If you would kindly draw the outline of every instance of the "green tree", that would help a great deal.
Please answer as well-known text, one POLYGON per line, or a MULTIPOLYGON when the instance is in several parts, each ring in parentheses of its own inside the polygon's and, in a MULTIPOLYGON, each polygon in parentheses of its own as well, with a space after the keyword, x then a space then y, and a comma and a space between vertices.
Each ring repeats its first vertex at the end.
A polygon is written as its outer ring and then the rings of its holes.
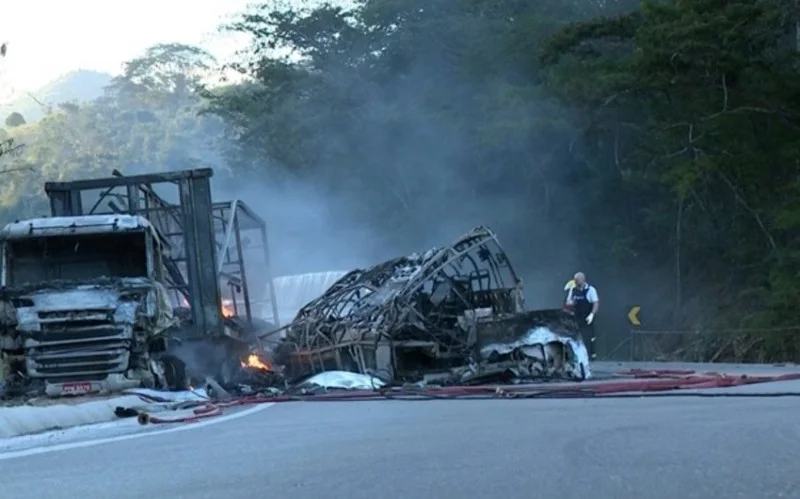
POLYGON ((10 128, 11 128, 23 125, 27 122, 22 115, 17 112, 13 112, 6 117, 5 121, 5 125, 10 128))
MULTIPOLYGON (((700 318, 729 327, 763 327, 791 325, 800 294, 793 283, 800 270, 800 253, 792 249, 798 236, 797 172, 800 150, 796 98, 800 93, 792 17, 785 3, 768 1, 680 1, 644 4, 640 12, 572 25, 553 40, 544 52, 545 61, 556 62, 550 85, 569 103, 583 110, 586 143, 592 156, 605 163, 616 165, 619 174, 615 184, 626 186, 634 221, 627 230, 636 237, 636 250, 657 265, 674 264, 676 317, 700 318)), ((744 333, 715 340, 712 355, 742 358, 797 358, 800 353, 797 331, 788 330, 765 335, 744 333)))
POLYGON ((123 74, 113 80, 109 90, 117 101, 156 102, 160 105, 169 104, 171 112, 188 103, 195 102, 198 89, 203 79, 212 75, 216 68, 216 62, 210 54, 200 48, 182 44, 171 43, 156 45, 147 49, 143 55, 125 63, 123 74), (163 99, 167 94, 170 99, 163 99))

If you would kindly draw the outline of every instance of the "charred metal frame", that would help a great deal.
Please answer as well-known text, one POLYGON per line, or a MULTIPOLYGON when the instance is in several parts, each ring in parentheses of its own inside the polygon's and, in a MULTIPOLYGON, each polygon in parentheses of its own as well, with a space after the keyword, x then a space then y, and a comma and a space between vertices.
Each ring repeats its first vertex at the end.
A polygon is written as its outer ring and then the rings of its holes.
POLYGON ((272 285, 266 227, 265 222, 240 200, 212 203, 210 180, 214 170, 206 168, 163 173, 125 176, 115 170, 112 177, 64 182, 47 182, 44 187, 50 201, 52 216, 61 217, 101 214, 125 213, 142 216, 150 221, 164 242, 165 248, 162 258, 167 274, 165 279, 177 302, 182 296, 190 306, 194 329, 201 336, 217 336, 225 333, 221 302, 225 287, 230 285, 232 302, 237 303, 236 291, 241 290, 245 312, 241 317, 251 326, 253 317, 250 302, 254 294, 248 285, 247 276, 245 266, 243 231, 260 231, 259 246, 255 245, 263 258, 259 266, 265 281, 269 283, 266 298, 272 303, 273 322, 278 323, 277 306, 272 285), (177 202, 171 203, 156 193, 156 189, 165 185, 177 186, 177 202), (86 196, 96 192, 95 201, 87 201, 86 196), (83 207, 89 202, 93 203, 88 210, 83 207))
POLYGON ((525 310, 521 282, 493 231, 486 226, 478 226, 449 245, 391 260, 364 270, 353 270, 332 285, 324 294, 301 309, 286 329, 286 334, 275 349, 276 359, 287 367, 286 373, 293 378, 301 378, 313 373, 332 369, 371 373, 398 381, 418 381, 426 376, 445 382, 471 383, 502 379, 512 380, 559 379, 583 380, 591 376, 588 353, 573 318, 561 309, 525 310))
POLYGON ((461 359, 466 357, 478 342, 476 328, 477 316, 466 317, 477 308, 489 308, 496 314, 514 314, 522 311, 524 307, 520 282, 494 234, 488 227, 477 227, 448 246, 431 249, 423 254, 394 259, 366 270, 354 270, 340 279, 322 296, 306 305, 288 327, 283 352, 293 369, 307 372, 335 368, 352 370, 351 361, 359 372, 378 367, 387 370, 399 368, 396 352, 403 349, 430 349, 438 359, 461 359), (459 315, 467 324, 458 325, 459 315))
MULTIPOLYGON (((241 200, 235 200, 228 202, 213 203, 212 212, 216 234, 218 235, 217 246, 219 258, 217 270, 221 286, 241 289, 241 303, 244 307, 245 316, 251 323, 253 315, 252 306, 256 303, 270 302, 271 322, 276 326, 280 324, 274 286, 271 275, 268 239, 265 222, 241 200), (263 296, 263 288, 258 289, 256 294, 252 294, 245 270, 246 252, 261 257, 261 261, 253 262, 248 271, 264 279, 267 285, 267 296, 263 296), (254 239, 248 238, 252 234, 254 239)), ((239 301, 232 289, 231 298, 236 315, 239 315, 239 301)))

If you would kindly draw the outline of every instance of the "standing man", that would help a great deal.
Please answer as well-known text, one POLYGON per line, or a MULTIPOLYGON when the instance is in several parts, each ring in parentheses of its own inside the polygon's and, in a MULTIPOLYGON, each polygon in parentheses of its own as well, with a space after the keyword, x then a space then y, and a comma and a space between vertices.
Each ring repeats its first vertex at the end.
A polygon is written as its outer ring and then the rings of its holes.
POLYGON ((574 315, 578 323, 579 330, 583 338, 588 341, 587 348, 591 359, 596 358, 595 345, 596 339, 593 322, 599 307, 599 298, 595 287, 587 283, 585 275, 581 272, 574 274, 574 284, 568 292, 566 300, 566 307, 574 311, 574 315))

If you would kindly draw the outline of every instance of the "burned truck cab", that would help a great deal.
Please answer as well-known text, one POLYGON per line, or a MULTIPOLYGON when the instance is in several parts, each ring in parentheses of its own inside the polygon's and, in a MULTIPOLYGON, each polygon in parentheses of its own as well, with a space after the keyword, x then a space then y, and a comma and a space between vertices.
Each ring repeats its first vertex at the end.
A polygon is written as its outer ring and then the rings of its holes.
POLYGON ((44 390, 48 395, 76 395, 93 392, 108 392, 136 386, 154 386, 156 381, 151 368, 151 353, 165 349, 162 333, 173 325, 172 308, 163 285, 162 255, 168 249, 148 220, 136 215, 114 214, 30 219, 9 224, 0 232, 1 265, 0 270, 0 310, 0 343, 7 374, 6 384, 25 380, 26 389, 44 390))

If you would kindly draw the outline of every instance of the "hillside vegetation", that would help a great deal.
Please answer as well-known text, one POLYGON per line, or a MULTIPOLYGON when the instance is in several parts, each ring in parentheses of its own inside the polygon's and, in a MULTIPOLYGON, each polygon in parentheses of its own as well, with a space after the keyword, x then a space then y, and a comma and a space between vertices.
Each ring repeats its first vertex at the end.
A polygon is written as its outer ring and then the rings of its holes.
POLYGON ((34 92, 18 96, 10 101, 0 104, 0 115, 4 119, 13 113, 18 113, 28 122, 38 121, 59 104, 64 102, 83 103, 96 99, 103 94, 103 90, 110 82, 112 78, 110 74, 87 70, 77 70, 65 74, 34 92))
MULTIPOLYGON (((651 328, 699 331, 696 343, 680 345, 684 354, 715 360, 799 360, 795 306, 800 302, 798 232, 800 217, 800 86, 794 4, 769 0, 576 1, 562 0, 365 0, 348 10, 324 5, 312 8, 275 8, 273 3, 245 14, 231 29, 252 36, 251 50, 232 64, 251 79, 245 84, 195 91, 196 75, 214 65, 201 53, 183 46, 162 47, 136 61, 96 100, 80 106, 68 105, 37 122, 6 130, 27 145, 23 156, 11 163, 31 170, 7 174, 0 190, 0 202, 10 217, 32 209, 40 180, 140 168, 170 169, 191 165, 223 165, 235 172, 268 176, 279 170, 346 200, 352 218, 391 244, 417 246, 471 224, 488 223, 497 229, 522 274, 551 281, 554 297, 572 270, 586 270, 604 294, 604 312, 624 317, 625 305, 642 304, 651 328)), ((608 324, 615 332, 607 350, 627 336, 623 323, 608 324)))
POLYGON ((116 169, 128 173, 137 173, 194 167, 217 166, 219 154, 209 140, 219 135, 222 128, 221 120, 212 116, 200 117, 199 112, 204 107, 197 90, 199 75, 187 74, 208 66, 211 57, 196 48, 179 45, 157 46, 127 64, 127 71, 110 81, 100 97, 82 104, 73 102, 60 103, 39 121, 5 129, 5 133, 24 147, 21 154, 5 163, 13 172, 4 174, 0 190, 0 202, 5 220, 22 217, 37 216, 47 212, 42 189, 45 181, 104 176, 116 169))

